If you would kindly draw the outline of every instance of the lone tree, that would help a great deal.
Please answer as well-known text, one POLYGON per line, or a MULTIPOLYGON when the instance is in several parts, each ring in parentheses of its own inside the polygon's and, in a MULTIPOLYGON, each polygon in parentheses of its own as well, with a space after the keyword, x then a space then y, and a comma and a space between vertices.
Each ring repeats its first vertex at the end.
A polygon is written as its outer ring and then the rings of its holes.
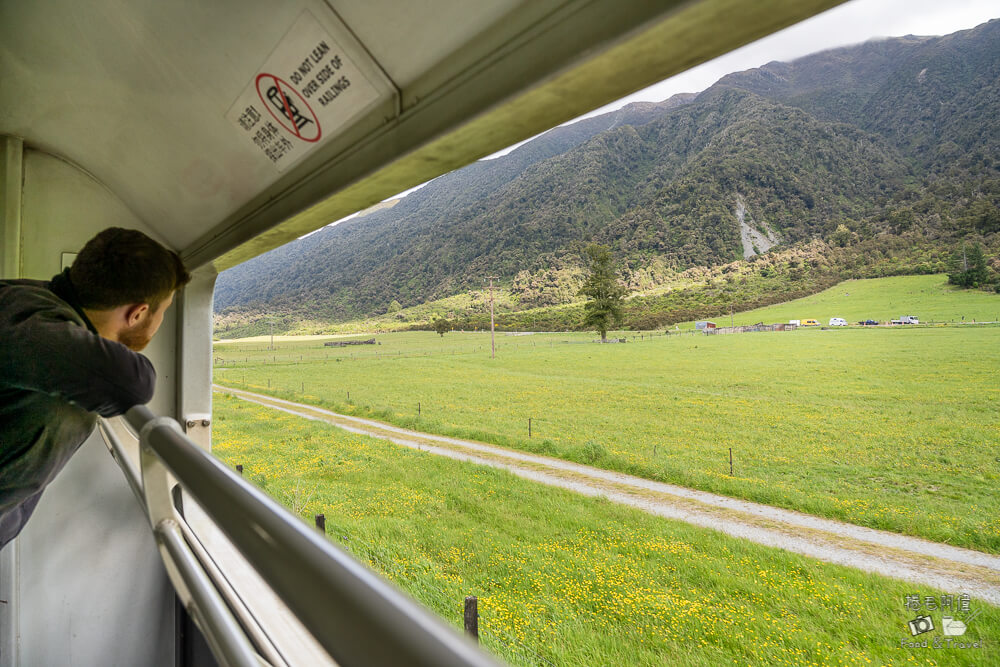
POLYGON ((619 325, 623 317, 623 298, 626 292, 617 279, 609 247, 598 245, 591 245, 585 250, 591 262, 590 273, 579 293, 590 298, 584 306, 584 324, 594 328, 600 333, 602 342, 607 340, 607 332, 612 324, 619 325))
POLYGON ((445 333, 451 330, 451 323, 447 319, 441 318, 437 318, 433 323, 433 328, 439 335, 443 337, 445 333))

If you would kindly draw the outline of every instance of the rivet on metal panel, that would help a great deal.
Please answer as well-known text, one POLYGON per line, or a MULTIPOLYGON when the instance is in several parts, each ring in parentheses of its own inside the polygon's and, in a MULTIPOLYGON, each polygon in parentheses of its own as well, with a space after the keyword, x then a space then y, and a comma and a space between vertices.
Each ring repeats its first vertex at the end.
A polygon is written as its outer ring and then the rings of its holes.
POLYGON ((192 413, 185 415, 186 435, 202 448, 210 449, 210 435, 211 413, 192 413))

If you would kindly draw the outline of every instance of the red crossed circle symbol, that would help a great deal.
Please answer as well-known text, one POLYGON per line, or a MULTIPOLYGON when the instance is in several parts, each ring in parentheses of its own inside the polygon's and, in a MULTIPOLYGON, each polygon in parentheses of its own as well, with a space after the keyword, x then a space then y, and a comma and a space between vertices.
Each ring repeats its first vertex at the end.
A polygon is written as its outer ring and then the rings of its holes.
POLYGON ((282 127, 300 139, 310 143, 318 141, 323 134, 318 119, 306 100, 288 83, 272 74, 262 73, 256 77, 255 84, 258 95, 263 105, 282 127), (307 111, 303 114, 302 107, 307 111), (301 103, 301 107, 296 103, 301 103))

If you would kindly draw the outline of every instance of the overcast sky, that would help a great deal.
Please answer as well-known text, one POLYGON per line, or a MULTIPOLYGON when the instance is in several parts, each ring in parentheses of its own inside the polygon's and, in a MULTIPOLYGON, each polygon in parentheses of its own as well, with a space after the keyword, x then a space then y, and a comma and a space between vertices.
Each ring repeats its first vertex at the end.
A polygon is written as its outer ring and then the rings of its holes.
POLYGON ((805 55, 836 47, 860 43, 874 38, 910 35, 944 35, 979 25, 991 19, 1000 17, 1000 4, 995 0, 853 0, 799 23, 580 117, 582 118, 605 113, 635 101, 661 101, 681 92, 699 92, 709 87, 724 75, 761 66, 772 61, 789 61, 805 55))
MULTIPOLYGON (((703 91, 726 74, 758 67, 772 61, 789 61, 805 55, 836 47, 860 43, 874 38, 912 35, 943 35, 974 27, 1000 15, 1000 4, 995 0, 852 0, 823 13, 593 111, 569 122, 608 112, 635 101, 662 101, 677 93, 703 91)), ((504 155, 531 138, 484 158, 490 159, 504 155)), ((422 185, 390 198, 397 198, 419 189, 422 185)))

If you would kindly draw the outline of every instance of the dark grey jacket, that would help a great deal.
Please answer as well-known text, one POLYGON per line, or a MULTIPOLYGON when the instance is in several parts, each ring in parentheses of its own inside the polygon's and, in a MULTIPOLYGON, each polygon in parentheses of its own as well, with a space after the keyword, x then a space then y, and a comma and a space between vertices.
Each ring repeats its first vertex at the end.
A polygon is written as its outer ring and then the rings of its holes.
POLYGON ((0 548, 16 536, 26 522, 46 487, 93 430, 98 416, 114 416, 151 399, 155 385, 155 372, 150 360, 120 344, 100 337, 79 306, 67 270, 50 281, 12 280, 0 281, 0 548))

